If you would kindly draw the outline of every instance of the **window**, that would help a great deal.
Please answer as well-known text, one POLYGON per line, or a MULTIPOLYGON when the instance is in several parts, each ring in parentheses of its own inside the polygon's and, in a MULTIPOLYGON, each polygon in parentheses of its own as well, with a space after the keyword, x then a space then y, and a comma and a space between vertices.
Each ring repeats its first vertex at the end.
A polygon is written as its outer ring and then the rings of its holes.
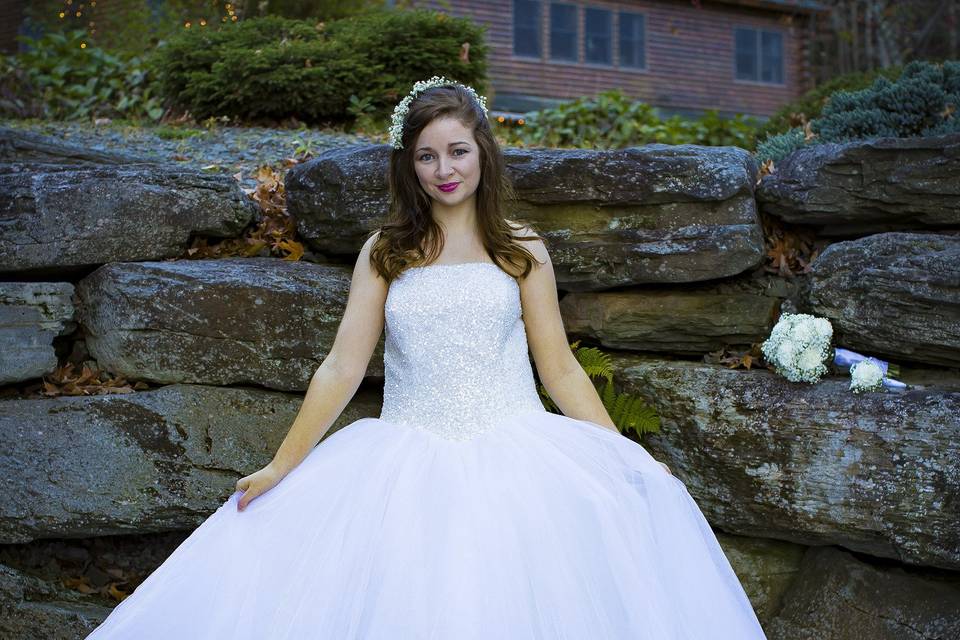
POLYGON ((578 33, 577 6, 553 2, 550 7, 550 59, 555 60, 578 62, 578 33))
POLYGON ((541 58, 540 5, 539 0, 513 0, 513 51, 514 55, 541 58))
POLYGON ((603 9, 585 8, 585 62, 590 63, 612 65, 612 16, 611 11, 603 9))
POLYGON ((645 67, 645 45, 644 41, 645 31, 644 14, 621 12, 619 16, 619 66, 641 68, 645 67))
POLYGON ((782 34, 778 32, 753 29, 749 28, 735 28, 735 78, 739 80, 746 80, 770 83, 783 83, 783 49, 782 34))

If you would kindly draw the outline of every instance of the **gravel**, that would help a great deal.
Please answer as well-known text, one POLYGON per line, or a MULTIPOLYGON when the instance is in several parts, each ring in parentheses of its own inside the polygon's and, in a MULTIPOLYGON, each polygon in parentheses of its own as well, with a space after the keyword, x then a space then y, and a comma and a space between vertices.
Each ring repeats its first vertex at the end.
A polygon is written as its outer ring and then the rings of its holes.
POLYGON ((1 119, 0 125, 56 137, 66 142, 101 151, 117 151, 151 160, 175 163, 201 170, 231 175, 241 172, 241 185, 248 188, 256 187, 255 173, 260 166, 268 165, 281 172, 285 171, 284 160, 292 158, 303 159, 304 149, 315 157, 328 150, 359 144, 373 144, 385 142, 386 136, 381 140, 325 129, 286 129, 255 127, 219 126, 210 129, 175 126, 145 126, 116 123, 97 125, 86 122, 71 122, 1 119))

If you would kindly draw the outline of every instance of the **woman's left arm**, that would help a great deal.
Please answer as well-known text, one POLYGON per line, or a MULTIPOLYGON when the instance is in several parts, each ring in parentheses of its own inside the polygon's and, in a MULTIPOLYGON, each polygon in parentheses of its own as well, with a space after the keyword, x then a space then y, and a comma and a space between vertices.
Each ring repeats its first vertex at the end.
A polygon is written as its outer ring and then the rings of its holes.
MULTIPOLYGON (((603 404, 593 384, 570 349, 560 312, 554 270, 550 257, 542 240, 531 240, 521 242, 534 256, 540 264, 534 264, 530 274, 520 281, 522 312, 529 346, 534 359, 539 377, 550 396, 565 416, 592 422, 619 433, 603 404)), ((521 235, 532 235, 529 229, 525 227, 521 235)))
MULTIPOLYGON (((534 264, 530 274, 520 282, 522 312, 528 341, 540 379, 550 396, 565 416, 595 423, 619 434, 619 430, 610 417, 589 377, 579 363, 570 348, 560 313, 554 270, 546 247, 540 239, 523 242, 540 264, 534 264)), ((673 473, 665 463, 660 462, 668 473, 673 473)), ((532 234, 525 226, 524 233, 532 234)))

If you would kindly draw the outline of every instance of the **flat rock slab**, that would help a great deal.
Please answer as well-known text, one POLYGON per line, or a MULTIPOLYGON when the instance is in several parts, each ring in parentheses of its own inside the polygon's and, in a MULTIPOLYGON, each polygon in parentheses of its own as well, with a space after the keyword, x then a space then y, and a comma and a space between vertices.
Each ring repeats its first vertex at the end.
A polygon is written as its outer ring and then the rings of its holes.
POLYGON ((664 288, 636 288, 614 292, 576 292, 565 295, 559 303, 568 334, 587 338, 608 348, 692 355, 699 355, 730 346, 746 346, 765 340, 771 331, 783 300, 797 293, 795 283, 781 278, 762 276, 755 279, 732 279, 718 283, 705 283, 664 288))
MULTIPOLYGON (((349 267, 270 258, 229 258, 225 259, 127 263, 115 263, 102 266, 77 284, 77 318, 85 333, 87 349, 100 366, 133 380, 146 380, 157 384, 186 383, 223 385, 248 384, 286 391, 304 391, 332 346, 347 302, 352 271, 349 267)), ((367 370, 372 375, 382 375, 383 335, 367 370)))
POLYGON ((860 239, 831 244, 811 264, 809 299, 812 312, 829 319, 834 328, 835 343, 866 355, 960 368, 960 234, 891 232, 871 235, 860 239))
POLYGON ((897 230, 947 228, 960 226, 960 133, 940 136, 901 138, 882 138, 855 142, 818 144, 802 148, 789 155, 776 167, 776 171, 763 177, 757 190, 757 201, 761 210, 788 222, 818 226, 818 233, 822 235, 846 236, 897 230))
MULTIPOLYGON (((5 480, 4 498, 0 503, 0 543, 20 543, 42 538, 87 536, 192 529, 198 526, 234 492, 236 480, 269 464, 304 402, 300 395, 245 388, 227 388, 192 385, 170 385, 160 389, 126 394, 0 401, 0 474, 5 480)), ((382 394, 364 390, 358 392, 324 437, 362 417, 379 416, 382 394)))
POLYGON ((9 127, 0 127, 0 163, 42 163, 64 165, 91 164, 99 165, 108 164, 153 163, 154 161, 146 157, 114 151, 101 151, 84 146, 65 142, 60 138, 9 127))
POLYGON ((664 460, 685 483, 712 525, 731 533, 787 540, 810 545, 833 544, 906 563, 960 569, 960 392, 932 389, 854 394, 847 390, 849 378, 825 378, 815 385, 791 382, 768 370, 733 370, 719 365, 663 360, 633 355, 614 356, 615 378, 623 391, 638 395, 654 406, 661 418, 661 433, 644 435, 644 443, 658 459, 664 460))
POLYGON ((960 638, 960 575, 927 576, 919 572, 875 566, 859 560, 852 554, 832 547, 812 547, 806 553, 799 574, 784 601, 784 606, 777 618, 764 626, 769 640, 794 640, 820 638, 835 640, 934 640, 960 638))
POLYGON ((88 267, 116 261, 155 260, 183 255, 195 234, 222 237, 235 237, 250 223, 256 212, 255 206, 233 179, 165 165, 116 165, 92 166, 0 164, 0 272, 15 273, 25 272, 62 275, 63 269, 88 267))
MULTIPOLYGON (((568 290, 598 290, 638 283, 695 282, 734 275, 761 264, 764 250, 753 194, 757 168, 752 156, 740 148, 654 144, 618 150, 506 149, 503 153, 519 199, 506 215, 528 220, 548 241, 560 288, 568 290)), ((301 236, 314 248, 331 254, 358 252, 368 232, 381 225, 389 209, 388 171, 390 152, 389 145, 362 145, 328 152, 287 172, 285 183, 288 210, 296 217, 301 236)))
POLYGON ((59 363, 52 343, 55 337, 72 332, 75 328, 73 298, 74 286, 65 282, 0 282, 0 383, 12 383, 38 378, 53 371, 59 363))

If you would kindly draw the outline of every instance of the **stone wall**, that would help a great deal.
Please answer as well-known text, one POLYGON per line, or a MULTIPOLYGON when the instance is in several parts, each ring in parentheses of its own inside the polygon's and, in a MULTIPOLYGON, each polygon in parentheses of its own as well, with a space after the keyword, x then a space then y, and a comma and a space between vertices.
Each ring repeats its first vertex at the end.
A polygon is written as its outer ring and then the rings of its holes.
MULTIPOLYGON (((530 222, 546 239, 555 268, 567 333, 613 354, 617 384, 656 407, 662 429, 641 441, 682 479, 717 533, 771 638, 863 638, 960 637, 960 152, 960 135, 942 137, 824 145, 799 150, 761 180, 752 155, 734 147, 649 145, 614 151, 510 149, 504 153, 520 199, 512 217, 530 222), (837 344, 899 363, 909 390, 853 395, 841 376, 829 376, 814 386, 789 382, 765 368, 732 369, 705 356, 761 343, 783 310, 810 312, 832 320, 837 344), (815 235, 821 249, 803 272, 789 275, 769 267, 765 220, 815 235)), ((52 543, 105 540, 113 534, 186 535, 227 499, 237 479, 269 461, 295 416, 311 376, 329 351, 345 304, 353 262, 364 237, 386 214, 388 146, 347 146, 295 167, 286 174, 287 205, 302 239, 328 262, 294 262, 270 258, 184 259, 193 236, 236 237, 258 212, 234 181, 120 155, 98 153, 10 130, 0 130, 0 327, 7 348, 0 350, 0 374, 10 391, 0 403, 0 467, 7 481, 0 511, 0 637, 82 638, 109 610, 109 603, 58 585, 25 561, 52 543), (94 364, 141 386, 135 393, 46 398, 16 394, 67 360, 94 364)), ((383 337, 362 386, 327 435, 363 416, 380 415, 383 337)))

